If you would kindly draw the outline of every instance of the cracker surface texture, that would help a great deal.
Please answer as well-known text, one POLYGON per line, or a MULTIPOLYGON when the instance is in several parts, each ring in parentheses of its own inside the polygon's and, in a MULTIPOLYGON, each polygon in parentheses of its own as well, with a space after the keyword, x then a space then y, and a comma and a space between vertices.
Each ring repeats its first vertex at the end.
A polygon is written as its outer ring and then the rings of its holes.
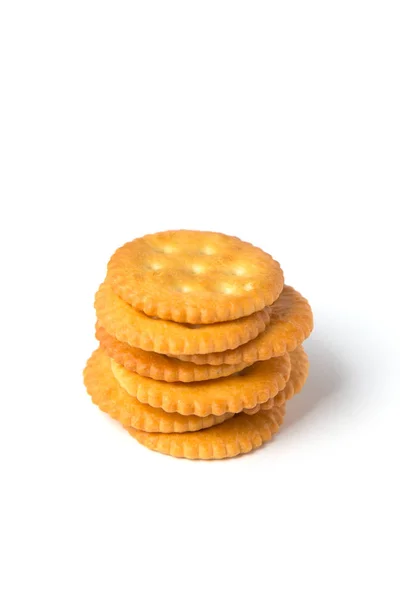
POLYGON ((301 391, 307 379, 309 367, 309 363, 307 355, 303 347, 301 345, 289 354, 291 365, 291 369, 289 378, 284 388, 274 397, 264 403, 256 405, 253 409, 244 409, 243 412, 250 414, 254 414, 260 410, 268 410, 274 406, 281 406, 301 391))
POLYGON ((281 355, 287 352, 291 352, 308 338, 313 328, 313 315, 308 301, 298 292, 294 288, 285 285, 281 295, 271 307, 270 323, 266 327, 263 332, 250 342, 230 350, 205 354, 181 355, 177 357, 181 360, 186 360, 198 364, 210 364, 214 365, 229 364, 236 364, 240 362, 253 363, 260 360, 267 360, 272 357, 281 355))
POLYGON ((270 309, 266 308, 247 316, 236 320, 206 325, 195 325, 173 322, 151 317, 133 307, 116 295, 108 283, 102 283, 95 297, 95 307, 98 320, 101 326, 111 335, 120 341, 143 350, 172 355, 183 354, 218 352, 234 348, 258 336, 260 332, 264 331, 270 319, 270 309))
MULTIPOLYGON (((303 347, 299 346, 289 354, 291 363, 291 370, 289 379, 286 384, 284 389, 282 390, 273 398, 274 406, 281 406, 291 399, 301 391, 307 379, 309 371, 309 359, 303 347)), ((263 405, 259 405, 261 410, 265 409, 263 405)))
POLYGON ((200 381, 224 377, 240 371, 249 365, 246 363, 240 363, 236 365, 230 365, 226 364, 218 365, 199 365, 153 352, 145 351, 131 346, 125 342, 121 342, 112 336, 108 334, 104 328, 97 324, 96 329, 96 337, 100 343, 101 348, 106 352, 108 356, 129 370, 149 378, 171 382, 177 381, 186 382, 200 381))
POLYGON ((88 362, 84 372, 84 380, 87 390, 93 401, 98 407, 125 426, 130 426, 148 432, 179 433, 189 431, 195 431, 210 427, 231 418, 233 414, 224 414, 219 416, 211 415, 203 418, 193 415, 184 416, 177 413, 168 413, 162 410, 140 402, 135 398, 129 395, 118 383, 113 375, 109 358, 102 349, 97 349, 92 355, 88 362))
POLYGON ((111 361, 112 371, 119 384, 131 395, 135 397, 140 401, 168 412, 177 412, 184 415, 194 414, 203 417, 210 414, 221 415, 228 412, 238 413, 245 408, 253 408, 258 404, 265 402, 284 388, 290 374, 290 363, 289 354, 266 361, 258 362, 237 374, 216 380, 202 382, 186 383, 177 382, 170 383, 149 379, 127 370, 115 361, 111 361))
POLYGON ((108 280, 116 294, 137 309, 151 316, 178 322, 195 324, 221 322, 240 318, 252 314, 271 304, 278 298, 283 286, 283 274, 279 265, 269 254, 238 238, 219 233, 179 230, 147 235, 129 242, 117 250, 110 260, 108 266, 108 280))
POLYGON ((274 434, 278 431, 283 421, 285 410, 285 405, 266 411, 261 411, 252 416, 242 413, 219 425, 197 432, 182 434, 150 434, 127 427, 128 432, 142 444, 152 450, 180 458, 197 459, 219 459, 228 458, 247 453, 260 446, 271 439, 274 434))

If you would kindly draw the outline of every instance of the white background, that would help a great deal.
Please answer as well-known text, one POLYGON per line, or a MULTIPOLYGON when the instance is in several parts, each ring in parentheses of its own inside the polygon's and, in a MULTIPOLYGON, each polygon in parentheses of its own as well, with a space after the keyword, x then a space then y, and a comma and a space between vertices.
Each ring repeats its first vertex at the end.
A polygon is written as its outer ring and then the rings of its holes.
POLYGON ((1 598, 12 599, 238 598, 311 599, 398 598, 399 508, 399 247, 400 83, 400 9, 397 1, 222 2, 218 1, 5 1, 0 8, 1 296, 1 547, 1 598), (290 403, 285 425, 273 442, 251 455, 229 461, 197 462, 174 459, 146 450, 91 404, 82 383, 82 368, 95 346, 93 297, 111 253, 126 240, 151 232, 175 228, 207 229, 234 234, 264 248, 281 262, 287 279, 312 302, 316 329, 306 345, 311 361, 310 378, 302 394, 290 403))

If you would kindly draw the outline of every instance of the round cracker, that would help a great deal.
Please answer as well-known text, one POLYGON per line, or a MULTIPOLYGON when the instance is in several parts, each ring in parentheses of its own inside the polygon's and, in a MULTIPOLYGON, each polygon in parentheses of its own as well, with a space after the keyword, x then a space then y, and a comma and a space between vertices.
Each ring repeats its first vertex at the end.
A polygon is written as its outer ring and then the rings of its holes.
POLYGON ((227 412, 236 414, 246 408, 252 408, 274 396, 283 389, 290 375, 290 363, 289 354, 266 361, 258 362, 238 373, 221 379, 200 382, 186 383, 177 382, 171 383, 150 379, 129 371, 111 359, 111 367, 114 375, 120 385, 131 395, 135 397, 141 402, 160 408, 167 412, 177 412, 184 415, 194 414, 203 417, 210 414, 221 415, 227 412))
POLYGON ((238 320, 208 325, 191 325, 162 320, 150 317, 142 312, 135 309, 114 293, 109 284, 103 283, 96 294, 95 307, 98 320, 101 326, 111 335, 120 341, 143 350, 172 355, 183 354, 197 354, 222 351, 234 348, 255 338, 266 326, 269 321, 269 307, 238 320))
POLYGON ((285 410, 285 405, 266 411, 262 411, 252 416, 242 413, 223 423, 202 431, 178 434, 167 434, 147 433, 127 427, 128 432, 138 441, 149 449, 176 457, 192 459, 219 459, 228 458, 247 453, 268 441, 279 429, 283 421, 285 410))
POLYGON ((293 351, 289 353, 291 365, 291 369, 289 378, 284 388, 274 397, 267 402, 257 405, 252 409, 243 409, 248 414, 254 414, 261 410, 268 410, 273 406, 281 406, 301 391, 307 379, 309 368, 309 362, 308 357, 303 347, 300 346, 293 351))
MULTIPOLYGON (((273 398, 274 406, 281 406, 291 399, 301 391, 307 379, 309 371, 309 359, 303 347, 299 346, 289 354, 291 363, 291 371, 289 379, 286 384, 284 389, 282 390, 273 398)), ((260 404, 260 409, 264 411, 264 406, 260 404)))
POLYGON ((120 422, 125 426, 130 426, 136 429, 148 432, 179 433, 190 431, 195 431, 213 426, 233 417, 233 414, 226 414, 218 416, 210 415, 204 418, 192 415, 186 416, 175 413, 167 413, 162 410, 140 402, 135 398, 129 395, 117 382, 111 370, 110 359, 100 347, 92 355, 88 361, 84 373, 84 380, 87 390, 93 401, 101 410, 120 422))
POLYGON ((287 352, 291 352, 309 336, 313 328, 313 316, 311 308, 307 300, 293 288, 285 285, 279 298, 271 307, 270 323, 260 335, 251 341, 234 349, 225 351, 205 354, 183 354, 176 357, 183 361, 187 360, 196 364, 210 364, 214 365, 229 364, 236 364, 240 362, 245 362, 251 364, 256 361, 267 360, 272 357, 281 355, 287 352))
POLYGON ((283 274, 279 264, 269 254, 238 238, 218 233, 196 231, 178 230, 147 235, 129 242, 117 250, 108 263, 108 279, 115 293, 135 308, 151 316, 183 323, 206 324, 237 319, 251 314, 274 302, 281 292, 283 285, 283 274))
POLYGON ((143 376, 158 380, 173 382, 177 381, 186 382, 209 380, 228 376, 241 370, 249 365, 245 363, 241 363, 237 365, 198 365, 156 353, 135 348, 126 343, 119 341, 108 333, 98 322, 96 325, 96 337, 100 343, 101 348, 106 352, 108 356, 123 366, 128 370, 135 372, 143 376))

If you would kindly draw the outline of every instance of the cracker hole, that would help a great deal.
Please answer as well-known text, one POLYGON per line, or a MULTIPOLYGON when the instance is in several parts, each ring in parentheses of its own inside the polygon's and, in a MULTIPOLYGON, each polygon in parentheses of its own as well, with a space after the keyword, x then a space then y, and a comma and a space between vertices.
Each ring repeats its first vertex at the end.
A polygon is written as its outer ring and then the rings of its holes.
POLYGON ((247 270, 245 267, 241 266, 237 266, 232 269, 232 273, 237 276, 242 276, 246 275, 248 271, 247 270))
POLYGON ((192 291, 192 287, 186 284, 184 284, 176 286, 177 291, 184 293, 188 293, 192 291))
POLYGON ((192 265, 191 270, 194 274, 200 274, 204 272, 205 271, 205 267, 202 265, 194 264, 196 265, 192 265))
POLYGON ((162 269, 163 267, 164 266, 159 263, 154 262, 149 265, 149 267, 151 270, 158 271, 162 269))
POLYGON ((254 289, 254 283, 250 282, 246 283, 243 287, 245 291, 250 291, 254 289))
POLYGON ((178 250, 175 246, 169 245, 165 245, 167 246, 163 246, 161 250, 163 252, 166 254, 172 254, 177 252, 178 250))
POLYGON ((220 291, 225 294, 227 295, 231 295, 235 293, 236 289, 236 287, 230 284, 226 283, 227 284, 221 284, 220 287, 220 291))
POLYGON ((216 253, 216 250, 211 246, 206 246, 202 248, 202 253, 206 255, 212 255, 216 253))

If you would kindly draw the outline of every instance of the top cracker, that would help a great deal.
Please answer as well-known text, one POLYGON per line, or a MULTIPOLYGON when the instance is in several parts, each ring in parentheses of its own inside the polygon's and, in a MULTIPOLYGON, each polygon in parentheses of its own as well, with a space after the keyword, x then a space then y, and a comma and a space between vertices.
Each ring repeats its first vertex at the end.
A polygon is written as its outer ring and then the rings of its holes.
POLYGON ((279 264, 270 255, 238 238, 218 233, 183 230, 176 230, 147 235, 129 242, 117 250, 109 261, 107 279, 116 294, 134 307, 150 316, 183 323, 202 324, 233 320, 256 312, 273 303, 281 293, 283 286, 283 274, 279 264))

